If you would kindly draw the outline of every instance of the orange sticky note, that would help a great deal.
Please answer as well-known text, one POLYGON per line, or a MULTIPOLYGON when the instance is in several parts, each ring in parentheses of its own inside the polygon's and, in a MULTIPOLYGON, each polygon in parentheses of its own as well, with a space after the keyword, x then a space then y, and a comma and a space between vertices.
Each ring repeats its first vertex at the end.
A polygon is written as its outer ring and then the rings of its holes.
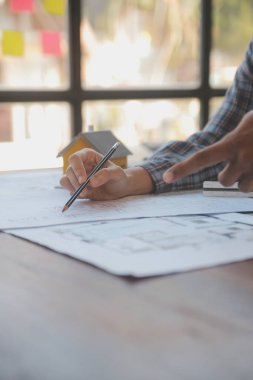
POLYGON ((43 2, 45 10, 49 13, 57 15, 61 15, 65 14, 66 8, 66 0, 44 0, 43 2))
POLYGON ((22 32, 14 31, 10 31, 5 30, 2 34, 2 50, 3 54, 7 55, 20 56, 24 55, 24 37, 22 32))
POLYGON ((10 3, 10 7, 11 11, 16 12, 33 12, 34 10, 34 0, 11 0, 10 3))
POLYGON ((43 53, 46 54, 57 56, 59 56, 62 54, 61 50, 60 39, 61 41, 61 36, 59 32, 44 31, 41 33, 41 37, 42 49, 43 53))

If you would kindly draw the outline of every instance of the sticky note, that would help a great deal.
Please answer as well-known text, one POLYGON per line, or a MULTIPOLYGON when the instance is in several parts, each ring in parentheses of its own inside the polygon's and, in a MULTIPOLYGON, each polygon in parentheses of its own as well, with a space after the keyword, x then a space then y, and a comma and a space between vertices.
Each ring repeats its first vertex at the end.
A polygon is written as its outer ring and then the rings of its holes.
POLYGON ((34 10, 34 0, 11 0, 10 3, 10 8, 12 12, 33 12, 34 10))
POLYGON ((20 56, 24 55, 24 37, 22 32, 14 31, 10 31, 5 30, 2 34, 2 50, 3 54, 7 55, 20 56))
POLYGON ((42 50, 44 54, 54 55, 55 56, 59 56, 62 54, 61 49, 60 40, 61 42, 61 36, 59 32, 58 32, 45 31, 41 32, 41 38, 42 50))
POLYGON ((65 14, 66 8, 66 0, 44 0, 43 2, 45 10, 49 13, 57 15, 61 15, 65 14))

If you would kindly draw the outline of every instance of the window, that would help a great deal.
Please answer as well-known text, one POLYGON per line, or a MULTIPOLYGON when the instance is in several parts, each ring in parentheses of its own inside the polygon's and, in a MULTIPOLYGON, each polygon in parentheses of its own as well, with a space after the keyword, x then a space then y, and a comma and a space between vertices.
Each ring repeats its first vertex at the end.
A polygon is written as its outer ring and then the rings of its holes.
POLYGON ((35 1, 12 0, 10 1, 0 1, 0 13, 1 27, 0 31, 1 45, 0 90, 30 90, 65 89, 69 87, 69 75, 68 58, 69 54, 68 45, 68 20, 67 18, 68 10, 64 8, 62 12, 49 6, 50 2, 46 1, 35 1))
POLYGON ((228 87, 232 82, 236 69, 242 60, 249 41, 252 36, 252 27, 253 5, 252 1, 221 0, 213 0, 213 17, 212 40, 212 46, 210 64, 211 64, 210 77, 210 84, 213 88, 228 87))
POLYGON ((0 0, 0 170, 5 170, 61 166, 61 158, 56 158, 57 154, 70 140, 75 135, 92 123, 97 130, 110 129, 134 152, 134 159, 139 160, 170 139, 183 139, 203 127, 220 102, 232 80, 236 69, 241 62, 251 35, 251 22, 253 14, 253 1, 221 0, 114 0, 24 0, 0 0))
POLYGON ((199 86, 199 44, 200 12, 199 0, 183 1, 172 0, 168 1, 145 1, 135 0, 94 2, 94 0, 84 0, 82 4, 81 37, 82 55, 82 84, 84 89, 97 88, 113 89, 118 88, 190 88, 199 86))

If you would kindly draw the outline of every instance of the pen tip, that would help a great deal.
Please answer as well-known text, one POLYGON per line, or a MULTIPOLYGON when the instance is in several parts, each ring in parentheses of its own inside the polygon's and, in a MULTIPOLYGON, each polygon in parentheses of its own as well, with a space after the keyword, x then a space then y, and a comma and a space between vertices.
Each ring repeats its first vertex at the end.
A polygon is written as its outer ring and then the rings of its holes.
POLYGON ((65 205, 62 210, 62 212, 64 212, 69 208, 67 207, 69 206, 65 205))

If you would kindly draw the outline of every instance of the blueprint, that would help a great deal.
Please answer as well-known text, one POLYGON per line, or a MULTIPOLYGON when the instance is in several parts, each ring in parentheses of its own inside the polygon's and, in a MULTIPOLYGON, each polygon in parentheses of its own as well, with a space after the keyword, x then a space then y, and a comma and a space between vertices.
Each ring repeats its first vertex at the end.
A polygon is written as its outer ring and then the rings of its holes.
POLYGON ((180 272, 240 261, 253 258, 253 216, 240 214, 222 214, 224 215, 202 215, 148 218, 143 218, 127 220, 90 222, 29 229, 23 229, 8 231, 14 235, 45 246, 55 251, 96 266, 109 272, 118 275, 142 277, 180 272), (233 215, 229 219, 227 215, 233 215))

